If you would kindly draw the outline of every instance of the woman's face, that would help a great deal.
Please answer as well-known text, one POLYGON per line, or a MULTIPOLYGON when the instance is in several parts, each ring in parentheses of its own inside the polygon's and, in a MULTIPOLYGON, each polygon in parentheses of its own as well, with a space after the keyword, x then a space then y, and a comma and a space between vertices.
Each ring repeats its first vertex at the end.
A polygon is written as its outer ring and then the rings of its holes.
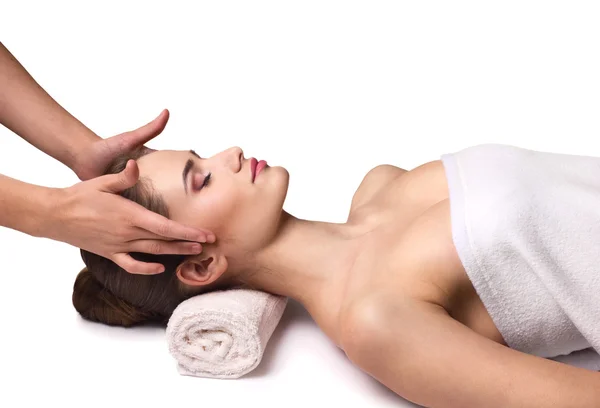
POLYGON ((258 163, 253 159, 245 159, 242 150, 236 146, 209 158, 201 158, 192 151, 155 151, 137 160, 141 178, 150 178, 153 187, 162 197, 169 210, 169 217, 178 222, 197 227, 206 228, 214 232, 220 245, 230 245, 225 249, 231 256, 242 255, 248 251, 254 251, 263 247, 274 237, 287 191, 289 176, 287 171, 281 167, 263 167, 263 163, 258 163))

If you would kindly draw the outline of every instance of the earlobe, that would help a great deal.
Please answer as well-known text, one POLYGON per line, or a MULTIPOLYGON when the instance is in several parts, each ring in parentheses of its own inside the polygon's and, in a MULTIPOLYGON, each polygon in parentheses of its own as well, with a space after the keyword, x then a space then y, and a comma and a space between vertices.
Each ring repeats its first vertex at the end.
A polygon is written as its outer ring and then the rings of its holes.
POLYGON ((223 254, 214 253, 209 255, 209 254, 201 255, 189 258, 179 265, 176 271, 178 279, 187 285, 194 286, 204 286, 212 283, 221 277, 227 269, 228 263, 226 258, 223 254))

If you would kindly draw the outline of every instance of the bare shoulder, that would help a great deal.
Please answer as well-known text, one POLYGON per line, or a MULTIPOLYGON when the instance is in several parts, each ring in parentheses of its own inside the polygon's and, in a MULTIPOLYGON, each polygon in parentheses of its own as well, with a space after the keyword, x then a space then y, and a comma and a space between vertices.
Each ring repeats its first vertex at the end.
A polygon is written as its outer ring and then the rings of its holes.
POLYGON ((369 264, 357 264, 358 271, 355 275, 340 322, 340 333, 349 348, 359 349, 378 333, 377 338, 384 338, 393 323, 403 326, 409 319, 399 317, 415 310, 414 305, 424 303, 438 306, 447 309, 451 309, 451 301, 459 292, 465 297, 467 293, 463 288, 468 285, 468 279, 453 244, 450 223, 449 200, 445 199, 430 207, 412 220, 408 226, 401 231, 397 231, 391 221, 386 224, 387 232, 380 231, 378 236, 370 235, 373 245, 365 247, 365 251, 372 247, 376 249, 371 259, 384 262, 373 269, 369 264))
POLYGON ((600 400, 600 378, 596 372, 524 353, 499 344, 478 334, 454 319, 441 306, 413 299, 405 302, 375 297, 356 305, 353 323, 355 332, 344 339, 344 350, 349 359, 364 371, 402 397, 416 404, 426 407, 463 407, 467 406, 506 407, 528 406, 551 407, 598 407, 600 400))
POLYGON ((394 179, 408 172, 406 170, 390 164, 382 164, 373 168, 366 174, 358 188, 354 197, 359 201, 362 196, 367 196, 371 193, 376 191, 387 184, 394 179))
POLYGON ((403 174, 407 173, 407 170, 388 164, 382 164, 373 168, 365 175, 352 199, 351 211, 365 204, 379 191, 385 186, 403 174))
POLYGON ((355 300, 345 308, 341 316, 340 326, 341 340, 341 346, 348 356, 355 355, 357 350, 364 350, 364 345, 369 344, 372 346, 377 339, 384 339, 383 333, 407 310, 410 309, 414 300, 406 297, 400 296, 397 294, 382 292, 376 293, 372 293, 355 300))

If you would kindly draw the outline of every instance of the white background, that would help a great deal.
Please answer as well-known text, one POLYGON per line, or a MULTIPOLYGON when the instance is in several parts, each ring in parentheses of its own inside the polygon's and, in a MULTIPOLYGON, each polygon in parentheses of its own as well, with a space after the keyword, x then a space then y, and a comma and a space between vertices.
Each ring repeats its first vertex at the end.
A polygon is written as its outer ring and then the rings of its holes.
MULTIPOLYGON (((412 2, 390 1, 240 1, 86 2, 1 0, 0 39, 54 98, 99 135, 108 136, 135 128, 154 118, 166 106, 172 117, 163 135, 149 145, 154 148, 193 149, 206 156, 238 144, 246 153, 286 167, 292 175, 285 209, 302 218, 344 222, 352 195, 365 173, 376 164, 389 163, 409 169, 445 153, 479 143, 496 142, 555 152, 600 155, 600 24, 600 7, 594 1, 412 2)), ((72 283, 83 264, 76 248, 0 228, 1 264, 0 406, 31 406, 40 402, 65 406, 150 406, 375 407, 410 406, 354 366, 325 338, 302 308, 291 302, 267 349, 263 363, 254 373, 240 380, 210 380, 179 376, 167 349, 163 330, 110 328, 82 321, 71 305, 72 283)), ((70 170, 27 144, 4 128, 0 128, 0 173, 33 183, 59 187, 78 182, 70 170)))

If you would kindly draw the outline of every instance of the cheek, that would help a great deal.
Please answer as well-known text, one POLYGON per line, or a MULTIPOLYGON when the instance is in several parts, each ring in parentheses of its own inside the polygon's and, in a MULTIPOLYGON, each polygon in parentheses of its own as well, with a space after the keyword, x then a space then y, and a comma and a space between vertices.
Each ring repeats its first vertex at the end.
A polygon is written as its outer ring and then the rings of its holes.
POLYGON ((206 191, 206 194, 198 196, 197 200, 194 204, 195 219, 199 221, 203 227, 211 229, 214 233, 229 234, 235 226, 244 219, 243 208, 243 201, 235 189, 221 189, 218 191, 206 191))

